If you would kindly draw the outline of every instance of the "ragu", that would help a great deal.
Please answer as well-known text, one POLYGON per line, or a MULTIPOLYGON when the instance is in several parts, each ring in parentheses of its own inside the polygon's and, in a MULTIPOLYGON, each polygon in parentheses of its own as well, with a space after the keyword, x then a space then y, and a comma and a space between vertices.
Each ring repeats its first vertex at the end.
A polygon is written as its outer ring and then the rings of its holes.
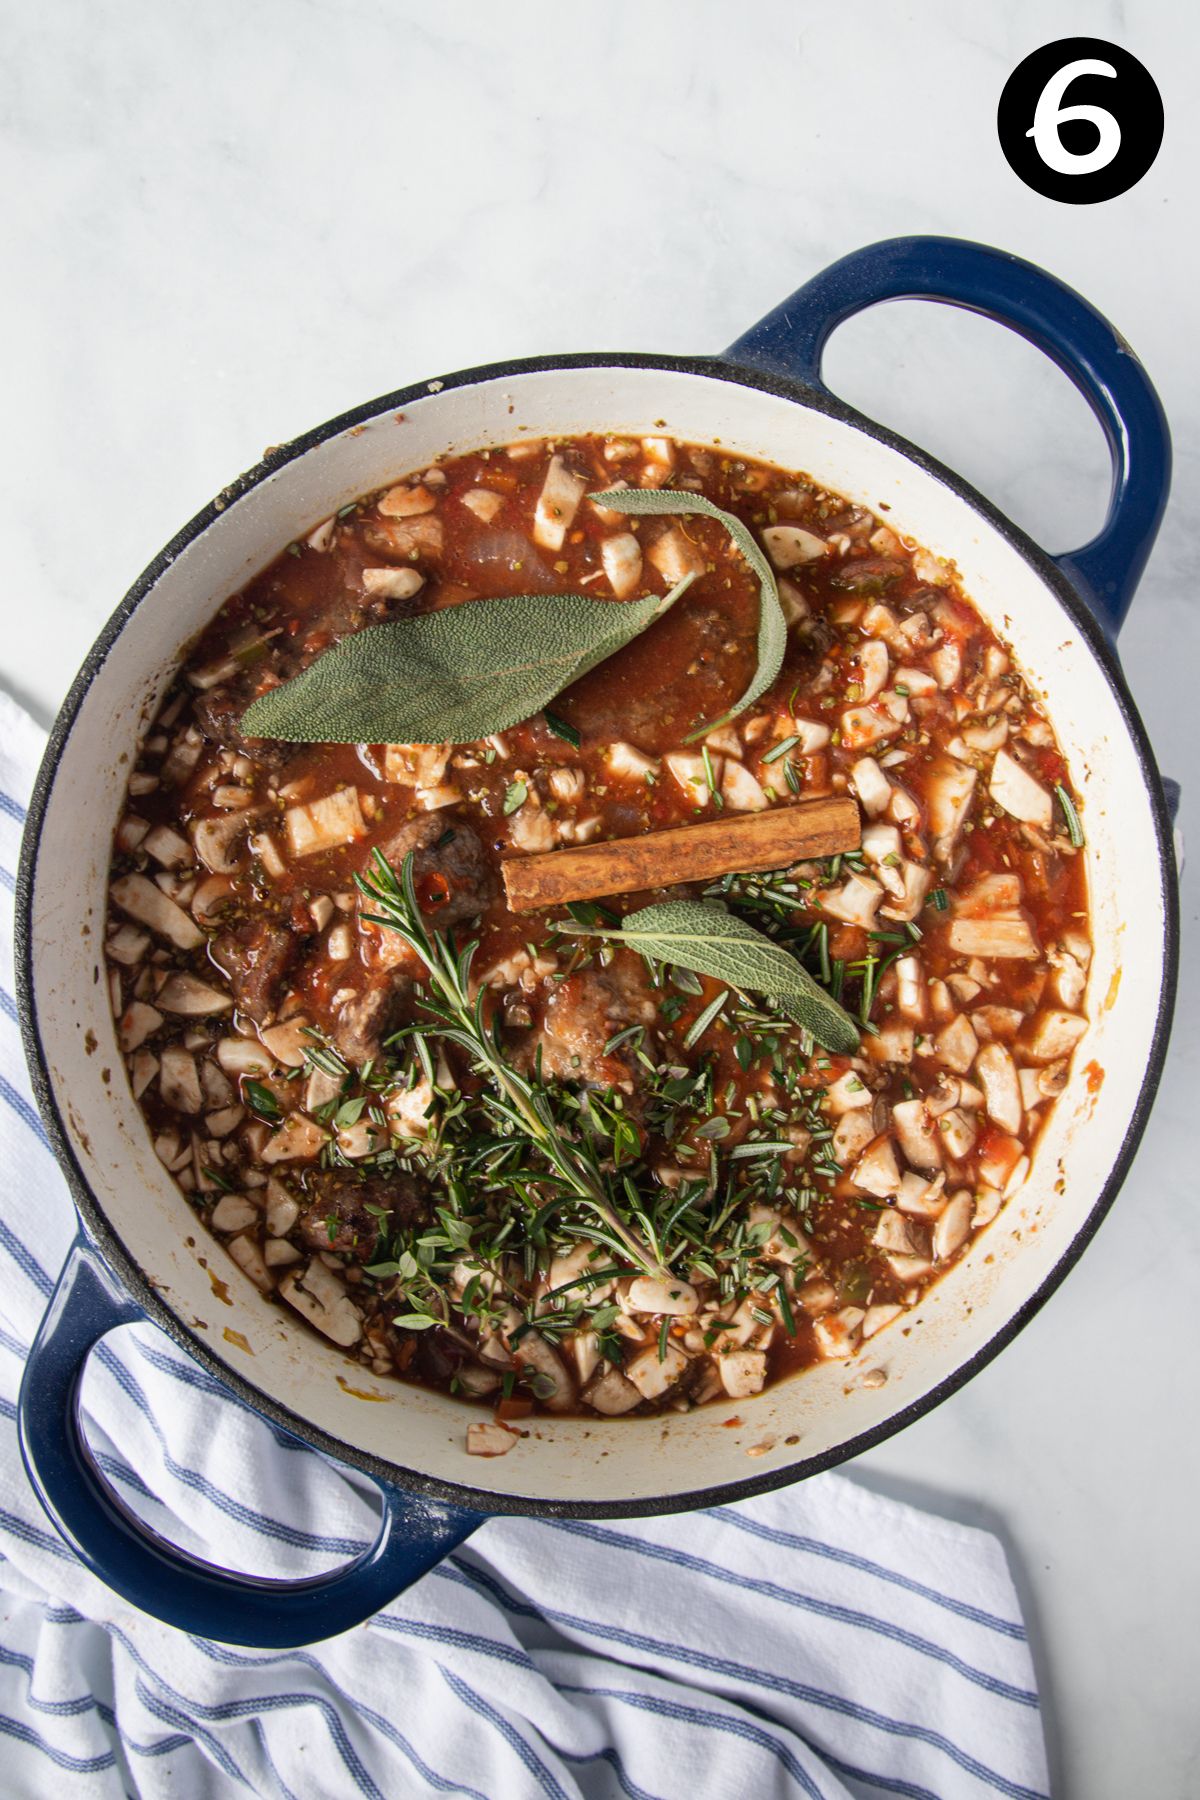
MULTIPOLYGON (((130 1079, 162 1162, 248 1278, 374 1372, 444 1387, 507 1420, 535 1411, 625 1414, 746 1397, 903 1319, 1027 1178, 1038 1137, 1085 1030, 1089 935, 1083 835, 1050 723, 949 567, 868 513, 798 475, 668 439, 583 437, 480 451, 421 470, 315 528, 220 609, 192 646, 144 741, 116 835, 107 961, 130 1079), (527 721, 472 745, 297 745, 245 738, 238 720, 251 701, 363 626, 507 594, 576 591, 613 601, 666 592, 684 570, 697 579, 664 617, 527 721), (500 863, 828 796, 856 802, 862 847, 840 857, 585 903, 610 925, 653 900, 714 898, 789 950, 859 1024, 857 1055, 827 1053, 770 1001, 600 939, 563 933, 567 910, 507 911, 500 863), (627 517, 586 498, 617 483, 700 493, 747 525, 771 558, 790 631, 781 674, 762 698, 701 742, 688 736, 744 692, 755 663, 759 584, 721 523, 708 517, 627 517), (407 862, 422 926, 472 958, 465 978, 476 1023, 455 1024, 425 963, 355 881, 407 862), (496 1109, 510 1079, 543 1123, 532 1136, 496 1109), (555 1153, 584 1161, 586 1178, 563 1178, 555 1153)), ((475 1413, 466 1448, 499 1455, 520 1441, 475 1413)))

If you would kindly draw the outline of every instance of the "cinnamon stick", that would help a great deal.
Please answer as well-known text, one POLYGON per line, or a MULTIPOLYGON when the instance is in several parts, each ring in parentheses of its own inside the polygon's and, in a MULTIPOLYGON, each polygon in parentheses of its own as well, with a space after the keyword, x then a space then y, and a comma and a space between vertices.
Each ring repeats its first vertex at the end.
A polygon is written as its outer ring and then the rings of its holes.
POLYGON ((849 797, 828 797, 585 846, 505 860, 502 869, 508 907, 518 913, 544 909, 570 902, 643 891, 689 881, 710 880, 725 874, 779 869, 804 860, 831 856, 857 848, 861 840, 861 823, 857 803, 849 797))

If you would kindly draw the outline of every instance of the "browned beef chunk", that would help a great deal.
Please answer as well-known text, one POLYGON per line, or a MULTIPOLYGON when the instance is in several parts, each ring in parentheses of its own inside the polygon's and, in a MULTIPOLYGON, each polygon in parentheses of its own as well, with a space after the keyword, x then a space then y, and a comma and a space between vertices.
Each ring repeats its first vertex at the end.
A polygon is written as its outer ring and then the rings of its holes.
POLYGON ((401 1173, 390 1178, 361 1181, 337 1178, 326 1184, 301 1215, 300 1228, 306 1240, 315 1249, 350 1255, 364 1264, 370 1264, 380 1238, 399 1228, 410 1228, 425 1216, 427 1209, 426 1194, 414 1178, 401 1173))
POLYGON ((621 1028, 634 1023, 649 1024, 655 1016, 654 1003, 636 967, 626 967, 622 962, 605 971, 584 971, 568 977, 554 988, 543 1010, 540 1033, 532 1049, 540 1047, 542 1073, 555 1080, 634 1091, 643 1066, 637 1061, 635 1047, 627 1041, 607 1054, 604 1047, 621 1028))
POLYGON ((259 919, 220 934, 211 945, 210 953, 214 961, 228 976, 238 1010, 260 1025, 266 1023, 278 1008, 285 980, 295 957, 299 940, 293 932, 259 919))
POLYGON ((431 922, 438 927, 451 926, 477 916, 490 904, 495 892, 495 878, 482 843, 470 825, 441 811, 411 820, 378 848, 399 875, 405 857, 412 852, 414 882, 419 903, 431 922))
POLYGON ((373 981, 364 989, 342 1005, 332 1030, 333 1042, 346 1061, 358 1066, 379 1057, 385 1039, 407 1021, 411 1014, 411 1002, 414 986, 412 979, 401 973, 392 971, 373 981))
POLYGON ((298 746, 278 741, 245 737, 240 728, 240 716, 250 702, 251 696, 238 697, 230 689, 221 687, 198 695, 193 704, 193 717, 197 726, 210 741, 245 755, 264 768, 278 772, 286 767, 298 746))

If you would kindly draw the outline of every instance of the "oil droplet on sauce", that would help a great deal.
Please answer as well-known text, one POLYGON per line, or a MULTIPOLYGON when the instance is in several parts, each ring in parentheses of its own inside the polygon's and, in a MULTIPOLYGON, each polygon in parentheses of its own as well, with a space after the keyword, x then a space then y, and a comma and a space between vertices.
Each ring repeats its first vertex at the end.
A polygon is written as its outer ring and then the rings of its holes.
POLYGON ((337 1383, 348 1395, 362 1400, 376 1402, 385 1402, 390 1400, 392 1396, 385 1394, 363 1390, 350 1385, 343 1376, 337 1375, 337 1383))
POLYGON ((230 1328, 223 1328, 223 1338, 227 1341, 248 1354, 253 1355, 254 1353, 247 1339, 243 1333, 230 1328))

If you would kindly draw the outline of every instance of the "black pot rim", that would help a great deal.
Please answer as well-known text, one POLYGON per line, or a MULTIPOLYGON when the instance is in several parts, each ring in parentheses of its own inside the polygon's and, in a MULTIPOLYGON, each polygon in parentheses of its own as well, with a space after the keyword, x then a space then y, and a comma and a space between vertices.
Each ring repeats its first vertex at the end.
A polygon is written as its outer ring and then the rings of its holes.
POLYGON ((16 968, 21 1029, 33 1087, 44 1123, 87 1234, 145 1315, 252 1410, 313 1448, 382 1484, 485 1514, 599 1519, 664 1515, 735 1502, 792 1484, 839 1465, 887 1440, 953 1395, 1016 1338, 1078 1262, 1117 1197, 1141 1140, 1165 1064, 1178 976, 1179 908, 1171 826, 1150 742, 1112 647, 1062 571, 1042 549, 966 481, 924 451, 821 389, 717 358, 602 352, 526 358, 473 367, 401 389, 347 411, 268 452, 263 460, 229 484, 170 540, 136 580, 92 646, 54 723, 31 797, 22 844, 16 891, 16 968), (164 1302, 103 1212, 76 1157, 51 1081, 38 1024, 33 972, 32 909, 38 846, 60 756, 86 696, 126 623, 177 557, 231 505, 287 464, 348 429, 442 391, 529 374, 592 368, 640 368, 722 380, 775 395, 854 427, 902 456, 967 502, 1024 560, 1056 598, 1094 656, 1116 701, 1138 759, 1155 828, 1165 924, 1163 974, 1151 1051, 1119 1153, 1087 1217, 1046 1279, 990 1339, 941 1381, 885 1421, 817 1455, 802 1457, 780 1469, 681 1493, 617 1502, 538 1499, 445 1480, 358 1449, 302 1418, 231 1367, 164 1302))

